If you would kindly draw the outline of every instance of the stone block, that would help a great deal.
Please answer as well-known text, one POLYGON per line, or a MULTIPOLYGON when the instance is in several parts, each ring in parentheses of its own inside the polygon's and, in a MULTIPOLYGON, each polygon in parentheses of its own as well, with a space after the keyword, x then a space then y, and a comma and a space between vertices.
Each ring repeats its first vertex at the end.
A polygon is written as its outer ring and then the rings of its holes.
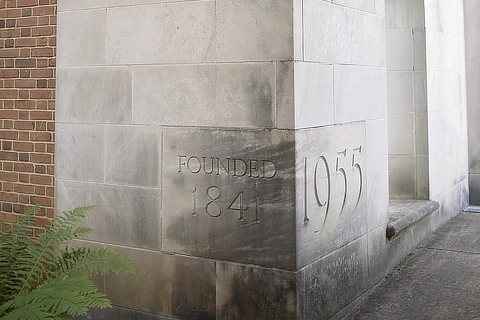
POLYGON ((101 242, 148 249, 160 249, 160 191, 157 189, 110 185, 80 182, 56 179, 56 202, 55 207, 57 211, 70 210, 79 206, 98 205, 94 211, 87 214, 84 225, 93 229, 91 233, 85 235, 83 239, 101 242))
POLYGON ((216 43, 217 61, 223 62, 244 61, 260 61, 293 60, 293 12, 292 1, 277 1, 273 0, 251 1, 223 0, 218 0, 216 3, 216 22, 217 38, 216 43))
POLYGON ((414 72, 414 102, 415 110, 418 114, 420 112, 427 113, 427 73, 423 71, 418 72, 414 72))
POLYGON ((415 151, 415 113, 389 113, 388 122, 388 144, 389 154, 404 155, 413 155, 415 151))
POLYGON ((71 0, 63 0, 58 2, 58 12, 64 11, 77 10, 94 9, 114 7, 137 6, 144 5, 165 3, 178 2, 198 1, 196 0, 85 0, 81 1, 71 0))
MULTIPOLYGON (((384 16, 380 14, 380 16, 368 14, 364 14, 364 21, 363 26, 364 32, 364 39, 363 48, 364 50, 362 60, 362 64, 371 66, 384 67, 386 63, 386 33, 384 16)), ((348 0, 354 2, 356 0, 348 0)))
POLYGON ((413 29, 413 63, 414 71, 426 71, 426 47, 425 30, 422 28, 418 29, 413 29))
POLYGON ((416 198, 423 199, 429 199, 429 156, 422 156, 418 155, 415 157, 416 163, 416 172, 415 170, 416 178, 416 198))
POLYGON ((106 60, 108 64, 133 64, 142 63, 146 64, 161 63, 190 63, 211 62, 215 61, 215 1, 191 1, 178 3, 156 4, 141 6, 112 8, 107 11, 106 35, 106 60))
POLYGON ((480 11, 480 3, 475 0, 464 0, 464 7, 465 35, 465 39, 472 40, 480 40, 480 20, 477 13, 480 11))
POLYGON ((282 62, 277 62, 276 67, 276 103, 275 126, 276 128, 285 129, 291 129, 295 128, 294 82, 294 70, 295 62, 291 61, 284 61, 282 62))
POLYGON ((106 183, 141 186, 146 187, 157 187, 160 185, 161 151, 162 150, 161 131, 156 127, 126 126, 107 126, 105 130, 105 143, 106 147, 105 158, 105 179, 106 183))
POLYGON ((388 0, 384 1, 375 1, 378 2, 385 2, 386 20, 386 25, 388 29, 400 29, 423 28, 425 25, 425 14, 424 5, 423 1, 411 0, 388 0))
POLYGON ((301 319, 328 319, 340 310, 346 306, 353 300, 367 290, 369 273, 368 268, 367 245, 367 237, 363 236, 302 270, 304 276, 303 281, 305 296, 305 303, 301 308, 301 319))
POLYGON ((367 180, 368 214, 368 231, 370 231, 381 226, 383 226, 388 222, 389 198, 388 171, 384 171, 377 174, 368 177, 367 180))
POLYGON ((480 174, 474 174, 470 173, 468 177, 469 181, 470 200, 470 204, 473 205, 480 205, 480 174))
POLYGON ((385 119, 371 120, 367 122, 366 131, 366 139, 367 165, 366 176, 374 175, 380 172, 386 171, 388 168, 388 140, 387 119, 383 118, 385 119))
POLYGON ((57 67, 72 66, 99 65, 105 64, 105 36, 106 10, 88 10, 90 11, 68 12, 58 12, 58 24, 62 28, 58 28, 57 43, 58 47, 57 56, 57 67), (75 36, 71 36, 73 33, 75 36))
POLYGON ((55 173, 57 178, 69 179, 85 181, 92 181, 103 182, 104 178, 105 150, 104 126, 98 125, 68 124, 56 123, 56 158, 55 173))
POLYGON ((291 215, 295 208, 295 189, 294 134, 287 131, 262 131, 246 130, 166 128, 164 132, 164 154, 163 173, 164 185, 170 186, 164 190, 162 217, 162 247, 164 251, 225 260, 289 269, 295 269, 295 217, 291 215))
POLYGON ((410 199, 415 198, 416 191, 415 178, 415 157, 412 155, 390 155, 388 161, 389 159, 389 181, 390 197, 394 199, 410 199))
POLYGON ((294 84, 295 91, 294 95, 295 103, 295 128, 304 128, 334 124, 335 118, 335 114, 333 100, 333 66, 329 65, 323 65, 315 63, 296 62, 294 66, 294 84))
POLYGON ((331 4, 325 1, 307 0, 304 3, 304 57, 305 61, 336 63, 359 63, 363 60, 364 47, 364 13, 360 11, 349 8, 331 4))
POLYGON ((366 182, 365 123, 360 123, 346 125, 300 130, 296 135, 296 171, 297 181, 296 190, 297 268, 300 268, 342 247, 363 235, 367 232, 366 182))
POLYGON ((179 319, 215 319, 216 285, 216 279, 215 262, 199 259, 166 254, 159 252, 112 246, 107 246, 128 259, 135 266, 135 275, 124 275, 106 274, 106 293, 114 304, 121 307, 152 313, 179 319))
POLYGON ((334 94, 335 116, 335 123, 338 124, 356 121, 386 117, 386 74, 384 68, 354 66, 340 65, 334 65, 334 94), (378 88, 384 88, 378 92, 378 88))
POLYGON ((386 35, 387 39, 386 40, 387 47, 386 52, 386 65, 388 71, 413 71, 413 37, 411 29, 386 29, 386 35))
POLYGON ((147 124, 207 126, 246 127, 273 127, 275 96, 275 67, 273 63, 252 63, 239 65, 233 64, 205 65, 157 66, 136 67, 134 73, 133 120, 134 124, 147 124))
POLYGON ((388 113, 410 113, 414 112, 414 75, 413 71, 387 71, 387 81, 388 113))
POLYGON ((336 4, 343 6, 361 10, 373 13, 375 12, 375 0, 333 0, 333 3, 336 4))
POLYGON ((297 319, 297 298, 296 273, 272 269, 264 269, 253 266, 241 265, 229 263, 217 263, 217 319, 297 319))
POLYGON ((88 68, 57 68, 57 103, 60 107, 56 109, 56 122, 85 123, 107 123, 130 124, 132 120, 132 76, 129 68, 121 67, 100 67, 88 68))

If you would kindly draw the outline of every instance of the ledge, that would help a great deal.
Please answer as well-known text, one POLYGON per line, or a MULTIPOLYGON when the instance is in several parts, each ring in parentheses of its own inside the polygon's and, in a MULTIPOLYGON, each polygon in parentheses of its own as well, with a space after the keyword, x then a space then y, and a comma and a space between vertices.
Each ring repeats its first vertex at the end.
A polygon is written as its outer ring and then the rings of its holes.
POLYGON ((389 240, 390 240, 412 225, 419 221, 439 208, 439 204, 437 202, 429 200, 391 200, 389 204, 389 223, 387 224, 386 235, 389 240))

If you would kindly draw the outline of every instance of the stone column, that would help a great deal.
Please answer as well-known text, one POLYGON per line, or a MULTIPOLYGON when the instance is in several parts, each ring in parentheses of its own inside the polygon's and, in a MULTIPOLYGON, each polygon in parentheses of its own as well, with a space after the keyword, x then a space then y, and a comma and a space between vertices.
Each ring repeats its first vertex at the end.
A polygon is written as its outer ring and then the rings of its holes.
POLYGON ((217 319, 323 319, 334 315, 363 293, 378 276, 369 274, 369 240, 384 239, 388 213, 387 130, 384 1, 344 1, 210 0, 206 1, 90 0, 59 0, 59 28, 57 135, 57 211, 87 204, 98 204, 98 208, 85 222, 95 230, 80 243, 113 248, 131 259, 137 268, 136 276, 108 276, 99 281, 116 306, 116 318, 144 312, 153 317, 217 319))

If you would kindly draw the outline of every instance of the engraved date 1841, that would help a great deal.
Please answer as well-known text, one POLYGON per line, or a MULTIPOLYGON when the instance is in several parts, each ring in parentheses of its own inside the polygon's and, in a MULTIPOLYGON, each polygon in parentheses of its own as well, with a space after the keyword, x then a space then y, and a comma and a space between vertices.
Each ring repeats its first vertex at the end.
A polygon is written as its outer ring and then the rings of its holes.
POLYGON ((254 210, 255 217, 253 221, 255 224, 260 222, 259 216, 258 199, 256 195, 254 201, 255 205, 254 208, 246 207, 245 195, 243 191, 240 192, 234 197, 226 208, 221 204, 220 199, 222 196, 222 189, 216 186, 211 186, 203 190, 199 190, 196 186, 192 191, 192 216, 198 216, 200 211, 204 211, 204 213, 213 218, 217 218, 228 212, 232 212, 238 214, 238 221, 242 222, 246 222, 245 213, 248 211, 254 210), (203 197, 201 202, 203 203, 206 201, 205 205, 199 206, 199 197, 203 197))

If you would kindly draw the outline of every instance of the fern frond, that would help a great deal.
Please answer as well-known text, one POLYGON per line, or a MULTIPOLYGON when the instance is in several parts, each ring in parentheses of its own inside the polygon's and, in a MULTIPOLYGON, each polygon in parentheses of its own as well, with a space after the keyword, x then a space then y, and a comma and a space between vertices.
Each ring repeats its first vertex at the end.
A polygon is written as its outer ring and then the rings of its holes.
POLYGON ((85 273, 91 276, 100 274, 104 274, 111 271, 117 274, 121 271, 125 274, 130 274, 134 273, 134 268, 127 260, 120 256, 115 251, 107 249, 93 249, 81 247, 82 248, 71 249, 67 247, 64 250, 62 258, 59 262, 59 268, 65 272, 69 272, 70 274, 81 273, 85 273))
POLYGON ((95 250, 86 248, 69 249, 66 244, 81 235, 90 232, 89 228, 76 226, 94 206, 80 207, 56 216, 38 237, 33 237, 32 231, 35 225, 35 216, 40 208, 36 206, 19 216, 16 224, 8 228, 0 227, 0 319, 56 319, 60 320, 86 313, 89 308, 96 307, 104 308, 110 306, 110 301, 95 286, 87 277, 112 271, 118 274, 121 270, 127 274, 135 272, 132 265, 114 251, 106 249, 95 250))

